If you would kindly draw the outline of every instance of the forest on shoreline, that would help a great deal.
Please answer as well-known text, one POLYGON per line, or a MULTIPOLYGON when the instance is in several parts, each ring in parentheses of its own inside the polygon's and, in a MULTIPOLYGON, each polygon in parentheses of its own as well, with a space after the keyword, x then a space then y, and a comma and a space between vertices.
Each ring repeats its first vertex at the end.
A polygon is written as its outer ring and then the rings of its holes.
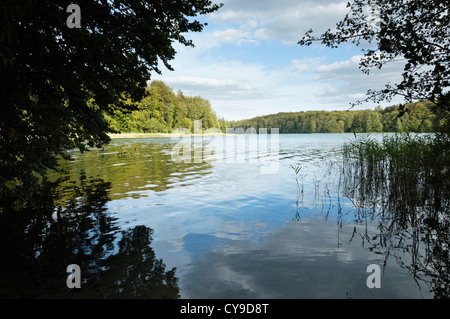
POLYGON ((218 118, 209 101, 199 96, 186 96, 180 91, 175 92, 162 81, 152 81, 148 88, 148 94, 137 105, 137 109, 127 113, 117 111, 112 115, 104 115, 111 129, 121 133, 164 133, 169 134, 178 128, 184 128, 193 133, 195 120, 202 120, 202 129, 218 128, 225 134, 227 128, 237 129, 241 127, 244 131, 251 127, 259 131, 260 128, 279 128, 279 133, 343 133, 358 132, 362 133, 383 132, 432 132, 443 123, 445 115, 434 111, 434 103, 427 101, 422 101, 400 105, 395 105, 384 108, 378 107, 373 110, 323 111, 306 111, 271 114, 237 121, 227 121, 223 118, 218 118))
POLYGON ((174 129, 180 128, 184 128, 193 133, 195 120, 202 120, 202 130, 213 128, 221 129, 224 133, 226 124, 224 119, 218 119, 208 100, 198 96, 186 96, 180 91, 175 92, 162 81, 152 81, 147 88, 147 96, 137 103, 137 109, 130 112, 124 112, 117 110, 112 115, 104 114, 106 120, 108 121, 110 129, 118 133, 172 133, 174 129))
POLYGON ((249 128, 254 128, 258 131, 261 128, 279 128, 279 133, 346 133, 355 132, 364 133, 387 132, 433 132, 438 127, 443 125, 445 120, 445 115, 434 111, 434 103, 427 101, 419 101, 421 102, 410 103, 402 105, 395 105, 384 108, 378 107, 373 110, 323 111, 311 111, 293 112, 272 114, 243 120, 226 122, 229 128, 241 128, 245 131, 249 128))

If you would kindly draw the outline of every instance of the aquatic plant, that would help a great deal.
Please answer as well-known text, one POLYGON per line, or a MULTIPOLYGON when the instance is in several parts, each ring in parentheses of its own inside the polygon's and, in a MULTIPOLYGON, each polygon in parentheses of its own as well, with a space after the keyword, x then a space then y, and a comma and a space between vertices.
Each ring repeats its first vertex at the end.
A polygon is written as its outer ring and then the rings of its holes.
POLYGON ((366 234, 359 234, 368 244, 370 250, 385 256, 385 262, 391 256, 412 273, 417 281, 425 281, 434 293, 436 298, 448 298, 450 294, 450 230, 450 171, 449 140, 447 134, 404 134, 384 135, 380 142, 369 135, 356 137, 354 141, 344 145, 343 150, 342 181, 342 193, 353 201, 360 219, 375 218, 379 221, 378 234, 370 237, 366 234))
POLYGON ((304 188, 303 183, 301 178, 305 176, 300 175, 301 169, 303 168, 299 165, 296 166, 292 165, 290 167, 294 170, 297 187, 296 211, 295 218, 294 216, 293 221, 297 221, 301 219, 300 213, 301 205, 303 201, 304 192, 304 188))

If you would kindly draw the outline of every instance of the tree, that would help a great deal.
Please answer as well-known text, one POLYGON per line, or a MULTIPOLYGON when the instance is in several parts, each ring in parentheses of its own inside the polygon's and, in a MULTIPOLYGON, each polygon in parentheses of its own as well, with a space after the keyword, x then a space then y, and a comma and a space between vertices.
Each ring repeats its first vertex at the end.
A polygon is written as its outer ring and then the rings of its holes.
POLYGON ((0 126, 0 197, 29 192, 37 183, 37 174, 44 176, 47 168, 55 167, 57 155, 67 156, 67 150, 78 148, 83 151, 89 146, 102 146, 110 141, 106 133, 111 130, 103 114, 114 114, 116 110, 131 111, 136 108, 136 103, 143 97, 152 72, 159 72, 158 61, 162 61, 168 69, 172 69, 169 63, 175 56, 174 41, 190 47, 195 45, 184 36, 188 32, 201 32, 205 24, 192 18, 200 15, 210 13, 219 9, 221 5, 214 4, 209 0, 175 0, 169 1, 139 0, 77 0, 81 13, 81 28, 69 28, 66 22, 69 15, 66 11, 69 1, 44 0, 40 1, 1 1, 0 6, 0 95, 2 106, 0 126))
POLYGON ((179 125, 179 128, 185 128, 190 132, 192 133, 193 131, 192 126, 193 128, 193 124, 192 121, 188 118, 186 117, 182 119, 178 125, 179 125))
POLYGON ((106 114, 105 117, 110 125, 118 131, 123 132, 171 133, 175 129, 181 127, 187 128, 193 130, 192 123, 196 120, 202 120, 202 125, 205 130, 212 127, 218 128, 219 124, 215 113, 212 109, 209 101, 200 97, 194 97, 185 96, 179 90, 176 96, 172 89, 163 82, 153 80, 147 89, 149 94, 137 103, 138 108, 130 113, 124 113, 117 111, 111 116, 106 114), (186 123, 190 123, 188 127, 186 123))
POLYGON ((163 121, 162 114, 163 116, 164 102, 164 98, 161 85, 160 86, 161 81, 154 81, 151 83, 150 98, 150 103, 149 107, 150 113, 149 117, 151 118, 160 119, 163 121))
POLYGON ((300 45, 311 45, 313 41, 318 41, 327 46, 335 48, 342 43, 349 42, 358 45, 363 44, 370 44, 368 49, 363 49, 364 55, 360 62, 360 69, 366 73, 375 68, 381 68, 388 63, 403 58, 405 62, 401 83, 387 83, 385 89, 378 91, 369 89, 366 100, 354 102, 355 105, 371 99, 377 103, 383 100, 389 100, 398 95, 403 96, 407 102, 426 99, 435 102, 437 108, 450 111, 449 77, 450 43, 450 21, 449 12, 450 2, 446 0, 406 0, 402 1, 392 0, 355 0, 347 5, 350 10, 343 20, 337 23, 335 31, 328 30, 319 37, 312 36, 313 31, 309 30, 299 42, 300 45))
POLYGON ((224 118, 222 117, 218 119, 219 127, 222 133, 226 133, 227 124, 224 118))
POLYGON ((417 132, 430 132, 435 131, 437 126, 445 124, 445 114, 440 114, 433 113, 433 103, 428 101, 423 101, 404 105, 395 105, 384 108, 378 107, 374 110, 321 111, 296 112, 272 114, 239 121, 228 122, 229 127, 246 129, 252 127, 258 130, 259 128, 278 127, 281 134, 286 133, 331 133, 354 132, 398 132, 402 131, 417 132), (402 107, 406 107, 407 111, 402 117, 400 115, 402 111, 402 107))
POLYGON ((184 120, 183 119, 187 117, 188 111, 187 107, 183 93, 179 90, 177 93, 177 102, 174 114, 174 128, 176 128, 180 127, 180 123, 184 120))

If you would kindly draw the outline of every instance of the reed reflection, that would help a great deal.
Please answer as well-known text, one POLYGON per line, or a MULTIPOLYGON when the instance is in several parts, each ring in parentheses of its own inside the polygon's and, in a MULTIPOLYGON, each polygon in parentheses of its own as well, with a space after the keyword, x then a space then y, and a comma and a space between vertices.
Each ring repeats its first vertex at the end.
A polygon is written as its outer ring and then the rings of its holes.
POLYGON ((426 283, 435 298, 450 298, 450 258, 449 254, 450 236, 450 202, 449 191, 441 181, 448 177, 448 171, 442 168, 447 164, 438 161, 437 157, 421 156, 423 147, 420 143, 408 143, 409 149, 404 150, 396 138, 386 138, 382 145, 390 152, 387 152, 375 142, 369 139, 361 143, 348 144, 344 150, 344 163, 342 167, 342 187, 344 195, 352 200, 357 210, 355 218, 361 221, 375 218, 379 220, 378 233, 372 236, 355 230, 353 236, 358 232, 368 249, 387 258, 394 258, 413 275, 416 281, 426 283), (405 161, 410 154, 416 154, 417 161, 405 161))

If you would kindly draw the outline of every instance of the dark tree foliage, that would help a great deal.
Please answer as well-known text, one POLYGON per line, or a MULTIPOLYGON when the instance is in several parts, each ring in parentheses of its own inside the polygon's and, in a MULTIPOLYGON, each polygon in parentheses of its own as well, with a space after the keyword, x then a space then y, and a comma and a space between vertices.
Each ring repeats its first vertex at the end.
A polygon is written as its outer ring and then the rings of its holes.
POLYGON ((55 166, 55 155, 67 155, 67 150, 78 148, 83 150, 88 146, 100 146, 110 141, 106 133, 110 129, 103 115, 117 110, 130 111, 136 107, 135 103, 123 103, 127 101, 138 102, 145 96, 147 84, 152 72, 159 72, 158 60, 171 69, 169 62, 176 54, 172 43, 178 42, 187 46, 194 46, 184 35, 189 31, 200 32, 205 25, 192 17, 216 11, 220 6, 206 0, 83 0, 76 1, 81 10, 81 28, 69 28, 66 23, 69 14, 66 10, 71 1, 49 0, 0 1, 0 90, 1 104, 0 127, 0 197, 23 194, 34 186, 38 175, 44 175, 46 168, 55 166))
POLYGON ((348 4, 349 12, 342 21, 338 22, 335 31, 329 30, 318 37, 312 36, 313 31, 309 30, 298 43, 302 45, 311 45, 313 41, 318 41, 327 46, 334 48, 345 42, 350 42, 357 45, 363 44, 369 49, 363 49, 364 55, 360 62, 360 68, 364 73, 369 73, 370 69, 379 68, 395 60, 405 60, 401 83, 392 84, 390 81, 382 91, 368 90, 366 99, 355 103, 359 104, 370 99, 378 103, 383 100, 390 100, 395 96, 403 96, 407 102, 427 99, 436 103, 437 108, 450 111, 449 77, 450 43, 450 0, 355 0, 348 4))

